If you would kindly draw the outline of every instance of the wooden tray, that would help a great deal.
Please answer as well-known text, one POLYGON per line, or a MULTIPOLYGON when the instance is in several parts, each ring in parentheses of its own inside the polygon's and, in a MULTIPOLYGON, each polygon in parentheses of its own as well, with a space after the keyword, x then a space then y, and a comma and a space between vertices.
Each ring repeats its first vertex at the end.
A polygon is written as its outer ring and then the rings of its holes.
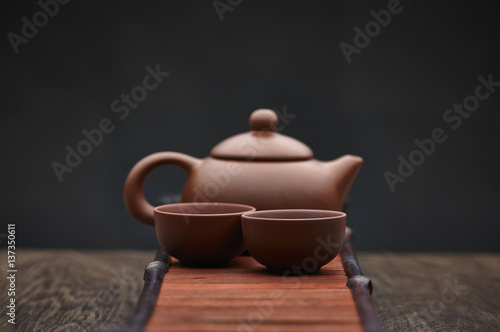
POLYGON ((330 331, 381 331, 380 325, 374 312, 371 296, 372 287, 370 279, 363 276, 352 247, 352 231, 347 227, 344 245, 340 255, 314 275, 306 276, 285 277, 268 273, 265 268, 249 256, 241 256, 234 259, 228 267, 213 269, 196 269, 184 267, 160 249, 154 262, 147 265, 145 271, 145 284, 134 315, 129 325, 130 330, 161 331, 330 331))

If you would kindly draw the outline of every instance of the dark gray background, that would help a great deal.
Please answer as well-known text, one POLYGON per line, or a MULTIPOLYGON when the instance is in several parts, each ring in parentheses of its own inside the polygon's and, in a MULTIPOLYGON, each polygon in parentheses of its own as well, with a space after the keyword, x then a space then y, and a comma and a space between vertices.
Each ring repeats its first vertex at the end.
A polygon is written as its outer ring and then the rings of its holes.
MULTIPOLYGON (((33 247, 116 248, 151 248, 157 246, 154 230, 136 222, 126 212, 122 198, 123 183, 130 168, 141 158, 156 151, 179 151, 203 158, 211 148, 224 138, 248 130, 248 116, 255 108, 274 108, 298 115, 282 132, 308 144, 320 160, 330 160, 347 153, 361 155, 366 161, 352 188, 348 224, 357 232, 357 250, 477 250, 498 251, 500 184, 498 163, 500 89, 494 93, 455 132, 441 119, 445 110, 474 92, 479 74, 500 81, 497 12, 493 8, 494 1, 401 1, 403 9, 348 65, 338 45, 343 41, 353 44, 354 26, 364 27, 372 18, 369 11, 385 9, 388 1, 244 1, 220 20, 211 1, 104 1, 73 1, 59 7, 59 11, 16 56, 6 36, 10 32, 20 34, 23 15, 30 19, 41 7, 33 1, 3 3, 1 55, 2 63, 1 190, 3 234, 7 223, 16 223, 18 245, 33 247), (386 171, 396 172, 399 154, 406 156, 415 148, 414 139, 426 139, 436 126, 445 129, 449 138, 392 194, 382 174, 386 171), (66 144, 74 147, 83 137, 81 129, 93 129, 106 116, 117 126, 71 174, 65 174, 63 183, 59 183, 50 165, 54 161, 64 162, 66 144), (158 65, 171 75, 122 121, 110 109, 111 102, 143 81, 146 66, 158 65)), ((154 171, 146 182, 147 198, 181 191, 186 176, 179 168, 167 167, 154 171)))

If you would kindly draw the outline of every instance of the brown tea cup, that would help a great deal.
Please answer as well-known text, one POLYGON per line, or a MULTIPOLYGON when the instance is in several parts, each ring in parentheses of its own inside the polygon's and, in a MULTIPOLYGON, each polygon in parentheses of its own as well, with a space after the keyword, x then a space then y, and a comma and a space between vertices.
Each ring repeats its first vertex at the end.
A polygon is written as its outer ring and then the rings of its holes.
POLYGON ((327 210, 290 209, 282 210, 264 210, 242 214, 242 225, 244 242, 249 253, 260 263, 267 267, 271 272, 286 275, 300 275, 316 273, 320 268, 334 259, 341 250, 344 238, 346 222, 346 214, 342 212, 327 210))
POLYGON ((241 215, 246 212, 255 211, 254 207, 246 205, 226 203, 178 203, 159 206, 154 209, 154 221, 157 238, 163 249, 173 257, 177 258, 182 265, 202 267, 222 266, 226 264, 233 258, 241 254, 244 250, 241 223, 241 215))

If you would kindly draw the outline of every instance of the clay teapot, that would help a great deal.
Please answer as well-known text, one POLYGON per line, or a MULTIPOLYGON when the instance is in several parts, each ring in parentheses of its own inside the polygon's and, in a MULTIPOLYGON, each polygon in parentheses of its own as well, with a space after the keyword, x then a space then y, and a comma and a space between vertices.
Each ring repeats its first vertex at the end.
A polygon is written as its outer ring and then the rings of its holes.
POLYGON ((273 110, 261 109, 253 112, 250 117, 250 132, 239 134, 222 141, 213 148, 209 157, 199 159, 179 152, 160 152, 149 155, 138 162, 131 170, 126 180, 124 191, 125 206, 134 218, 148 225, 154 226, 154 208, 146 200, 143 194, 143 183, 147 175, 155 168, 162 165, 176 165, 182 168, 189 174, 181 198, 181 202, 221 202, 247 204, 253 206, 258 210, 291 208, 341 210, 349 190, 362 164, 362 158, 350 155, 345 155, 337 159, 325 162, 314 159, 312 150, 302 142, 276 132, 278 125, 278 117, 273 110))

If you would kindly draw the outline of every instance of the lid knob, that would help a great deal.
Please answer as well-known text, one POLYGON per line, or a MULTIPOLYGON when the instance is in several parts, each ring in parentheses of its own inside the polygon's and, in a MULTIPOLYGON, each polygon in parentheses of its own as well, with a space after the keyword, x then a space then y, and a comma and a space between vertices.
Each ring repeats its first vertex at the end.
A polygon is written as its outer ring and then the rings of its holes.
POLYGON ((250 130, 261 131, 275 131, 278 126, 278 117, 276 113, 272 110, 268 109, 258 109, 253 112, 249 118, 250 130))

